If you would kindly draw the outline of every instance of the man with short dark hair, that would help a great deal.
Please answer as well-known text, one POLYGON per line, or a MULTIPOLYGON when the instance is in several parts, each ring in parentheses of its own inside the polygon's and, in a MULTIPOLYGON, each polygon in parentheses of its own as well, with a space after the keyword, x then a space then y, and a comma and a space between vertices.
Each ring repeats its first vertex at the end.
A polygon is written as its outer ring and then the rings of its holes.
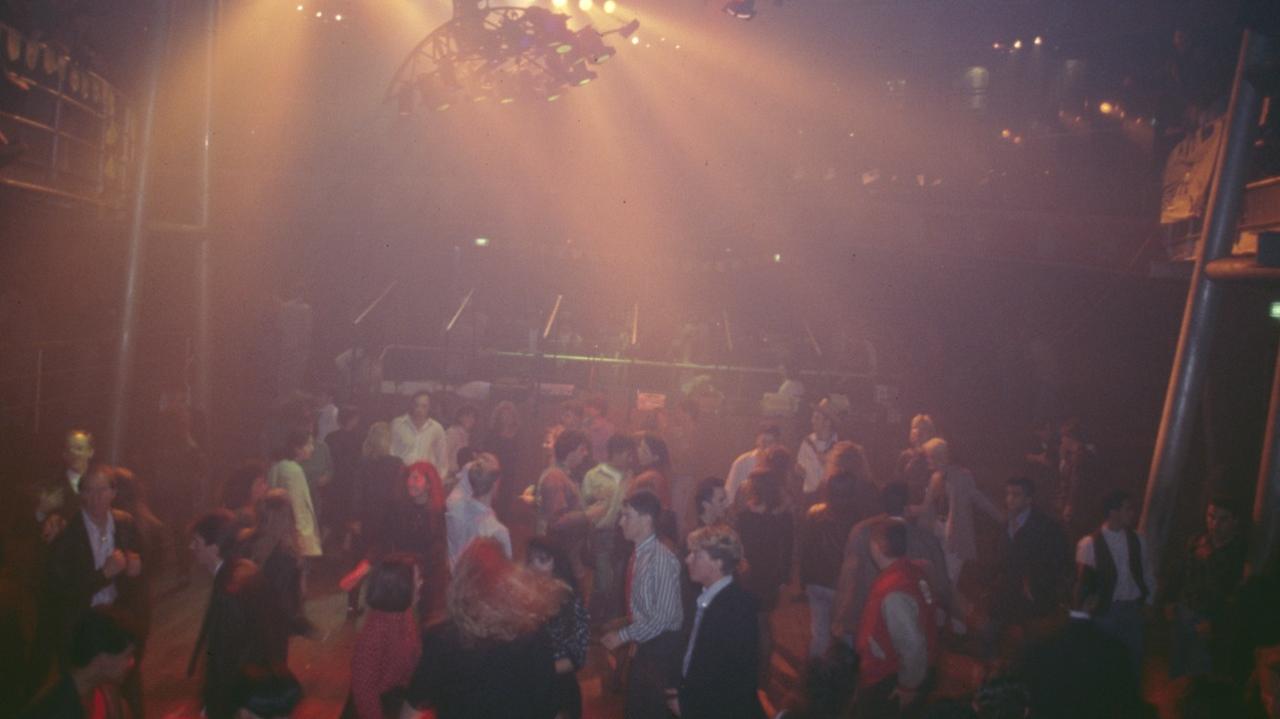
POLYGON ((873 560, 880 572, 872 587, 859 624, 855 646, 860 659, 858 689, 855 699, 853 715, 889 719, 906 715, 921 705, 937 655, 933 595, 923 570, 906 557, 908 541, 906 524, 902 519, 886 518, 877 521, 871 532, 870 548, 873 560))
POLYGON ((193 525, 191 547, 195 562, 214 575, 211 597, 188 664, 187 675, 192 676, 202 656, 205 660, 205 682, 202 694, 205 714, 209 719, 231 719, 237 710, 237 687, 245 667, 270 663, 270 647, 278 645, 287 622, 271 610, 278 604, 266 595, 267 590, 257 566, 249 560, 233 557, 238 525, 229 510, 215 510, 200 517, 193 525))
POLYGON ((88 716, 86 707, 102 707, 108 716, 123 716, 125 711, 120 702, 119 688, 135 666, 136 638, 124 627, 127 623, 108 609, 96 608, 84 612, 76 621, 71 631, 68 657, 56 683, 50 686, 17 715, 21 719, 77 719, 88 716))
POLYGON ((695 615, 683 659, 680 685, 676 697, 669 699, 670 707, 675 715, 695 718, 752 719, 765 717, 757 693, 759 638, 755 621, 757 608, 756 600, 734 580, 743 555, 742 545, 735 532, 724 525, 711 525, 696 530, 688 536, 689 551, 685 561, 690 578, 703 588, 695 603, 695 615))
POLYGON ((412 396, 409 411, 391 422, 392 443, 390 452, 401 459, 406 467, 421 461, 431 462, 443 476, 450 466, 444 429, 437 421, 431 418, 431 395, 425 391, 419 391, 412 396))
POLYGON ((1014 477, 1005 482, 1005 504, 1009 520, 1000 540, 996 574, 989 609, 991 624, 986 635, 993 651, 1006 627, 1016 626, 1026 628, 1027 623, 1047 619, 1059 608, 1070 573, 1070 549, 1064 531, 1048 516, 1033 505, 1035 485, 1027 477, 1014 477))
POLYGON ((65 434, 62 456, 64 471, 55 478, 36 487, 35 517, 40 526, 41 534, 46 542, 52 542, 74 515, 77 508, 81 479, 89 467, 95 452, 93 435, 84 429, 72 429, 65 434))
POLYGON ((603 396, 595 395, 588 398, 582 405, 585 418, 581 427, 591 440, 593 458, 599 462, 606 461, 610 454, 608 443, 617 433, 614 425, 608 418, 608 402, 603 396))
POLYGON ((664 719, 668 716, 667 691, 677 686, 680 673, 680 631, 683 615, 680 599, 680 562, 673 552, 657 538, 654 526, 662 507, 656 495, 642 490, 625 500, 619 521, 624 537, 635 545, 627 572, 627 624, 619 630, 606 634, 601 641, 611 651, 629 643, 636 645, 626 689, 625 716, 629 719, 664 719))
POLYGON ((1224 633, 1228 605, 1242 579, 1246 555, 1246 546, 1235 505, 1228 497, 1214 496, 1205 511, 1205 530, 1190 540, 1173 579, 1168 595, 1174 600, 1168 610, 1171 616, 1173 634, 1171 644, 1169 673, 1172 678, 1203 675, 1226 668, 1224 633))
POLYGON ((1132 528, 1137 514, 1132 495, 1125 490, 1116 490, 1104 496, 1103 503, 1106 518, 1099 530, 1080 539, 1076 551, 1078 594, 1097 596, 1099 605, 1092 614, 1099 626, 1126 645, 1136 674, 1141 669, 1143 652, 1143 607, 1153 603, 1156 590, 1156 576, 1146 548, 1145 538, 1132 528))
POLYGON ((448 500, 445 514, 449 565, 452 569, 465 549, 478 537, 490 537, 496 539, 502 546, 507 557, 513 556, 509 530, 499 520, 492 507, 492 502, 499 486, 500 470, 482 465, 477 461, 467 466, 467 474, 471 491, 469 495, 455 488, 448 500))

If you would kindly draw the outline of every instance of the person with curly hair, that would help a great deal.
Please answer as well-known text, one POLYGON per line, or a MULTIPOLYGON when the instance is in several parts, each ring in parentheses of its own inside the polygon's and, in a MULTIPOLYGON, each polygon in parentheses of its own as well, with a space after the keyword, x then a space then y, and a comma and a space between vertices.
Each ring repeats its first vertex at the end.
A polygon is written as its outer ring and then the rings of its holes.
POLYGON ((474 540, 460 556, 447 595, 448 619, 428 629, 423 636, 422 654, 406 694, 406 711, 433 709, 438 719, 477 719, 493 717, 516 719, 552 719, 558 712, 553 643, 544 627, 559 611, 569 592, 562 583, 511 561, 499 541, 484 537, 474 540))

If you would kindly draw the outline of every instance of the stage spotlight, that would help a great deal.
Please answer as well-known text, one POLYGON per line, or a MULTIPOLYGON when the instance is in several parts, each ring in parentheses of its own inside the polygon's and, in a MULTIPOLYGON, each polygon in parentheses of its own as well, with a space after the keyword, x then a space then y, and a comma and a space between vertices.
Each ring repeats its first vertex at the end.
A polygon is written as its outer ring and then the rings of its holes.
POLYGON ((1013 49, 1017 50, 1022 48, 1023 44, 1021 40, 1017 38, 1014 42, 1012 46, 1013 49))
POLYGON ((568 5, 568 0, 552 0, 553 7, 562 9, 568 5))
POLYGON ((304 10, 304 5, 300 4, 296 6, 297 11, 301 11, 300 12, 304 10))
POLYGON ((606 14, 613 14, 617 9, 617 4, 615 0, 606 0, 603 4, 603 9, 606 14))
POLYGON ((474 239, 474 245, 477 247, 485 247, 489 246, 490 242, 489 238, 482 237, 478 237, 474 239))
POLYGON ((583 12, 588 12, 592 9, 593 5, 593 0, 578 0, 577 7, 583 12))
POLYGON ((732 0, 722 7, 725 13, 742 20, 752 20, 756 15, 755 0, 732 0))
POLYGON ((315 15, 316 18, 322 18, 323 16, 323 12, 321 11, 317 11, 315 15))
POLYGON ((634 36, 630 38, 630 40, 631 44, 635 45, 639 45, 640 39, 638 36, 634 36))
POLYGON ((336 15, 335 16, 335 21, 341 22, 343 19, 343 15, 339 14, 338 14, 336 15))
POLYGON ((1043 38, 1040 36, 1036 36, 1033 41, 1034 45, 1039 46, 1043 45, 1043 38))
POLYGON ((589 26, 579 31, 576 35, 577 39, 576 45, 581 49, 581 53, 586 59, 595 64, 604 63, 617 52, 605 43, 601 34, 593 28, 589 26))
POLYGON ((1104 101, 1099 104, 1099 111, 1101 114, 1108 115, 1112 114, 1116 109, 1115 105, 1112 102, 1104 101))

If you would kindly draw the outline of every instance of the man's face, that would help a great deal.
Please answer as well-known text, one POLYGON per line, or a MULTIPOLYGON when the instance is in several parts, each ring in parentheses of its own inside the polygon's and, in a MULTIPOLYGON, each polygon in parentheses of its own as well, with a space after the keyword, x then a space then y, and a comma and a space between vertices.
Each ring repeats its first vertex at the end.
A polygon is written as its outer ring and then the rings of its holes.
POLYGON ((430 415, 431 400, 429 396, 425 395, 421 395, 414 399, 411 409, 411 416, 414 421, 420 424, 426 422, 430 415))
POLYGON ((99 519, 105 517, 109 511, 116 495, 110 479, 101 472, 94 472, 93 474, 84 478, 81 483, 80 492, 85 509, 89 515, 99 519))
POLYGON ((566 457, 566 466, 570 469, 576 469, 584 463, 589 455, 590 449, 587 444, 581 444, 566 457))
POLYGON ((1120 507, 1112 512, 1112 516, 1119 527, 1124 528, 1128 528, 1132 526, 1135 516, 1135 510, 1132 501, 1125 501, 1120 507))
POLYGON ((703 512, 704 518, 707 524, 712 524, 717 523, 723 520, 727 514, 729 505, 727 494, 723 488, 716 488, 713 493, 709 501, 703 503, 703 512))
POLYGON ((423 501, 427 498, 428 482, 425 476, 422 472, 412 472, 406 480, 406 490, 409 498, 416 502, 423 501))
POLYGON ((1235 534, 1237 527, 1237 519, 1232 511, 1216 505, 1210 504, 1206 511, 1206 528, 1209 534, 1216 540, 1223 541, 1229 539, 1235 534))
POLYGON ((816 411, 812 413, 811 422, 813 432, 821 436, 827 435, 832 429, 832 424, 827 415, 821 412, 816 411))
POLYGON ((630 506, 625 506, 620 513, 619 522, 624 536, 628 541, 637 542, 642 540, 652 533, 652 519, 645 515, 639 513, 630 506))
POLYGON ((94 449, 88 434, 81 432, 73 432, 68 436, 64 450, 64 460, 69 468, 77 472, 82 473, 86 470, 90 461, 94 455, 94 449))
POLYGON ((1005 490, 1005 504, 1010 516, 1016 516, 1031 505, 1031 501, 1022 487, 1015 485, 1006 485, 1005 490))
POLYGON ((315 442, 314 437, 309 437, 306 443, 298 451, 297 461, 306 461, 312 458, 315 448, 315 442))
POLYGON ((721 577, 719 564, 703 549, 697 549, 689 552, 685 560, 690 579, 696 583, 705 587, 713 583, 721 577))
POLYGON ((212 574, 215 570, 220 560, 220 553, 216 545, 206 544, 202 538, 198 535, 194 535, 189 546, 191 550, 194 561, 212 574))

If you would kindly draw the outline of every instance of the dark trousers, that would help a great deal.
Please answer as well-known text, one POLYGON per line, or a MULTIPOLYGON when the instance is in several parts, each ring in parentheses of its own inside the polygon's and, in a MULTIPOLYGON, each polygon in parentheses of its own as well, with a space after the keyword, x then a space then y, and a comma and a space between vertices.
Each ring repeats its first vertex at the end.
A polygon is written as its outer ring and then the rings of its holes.
POLYGON ((639 644, 631 662, 626 691, 624 716, 628 719, 669 719, 670 713, 666 701, 666 689, 678 687, 683 649, 680 632, 669 630, 646 642, 639 644))
POLYGON ((1130 600, 1128 601, 1113 601, 1105 613, 1095 616, 1094 620, 1102 630, 1120 640, 1127 650, 1135 673, 1134 676, 1140 678, 1142 666, 1144 637, 1144 626, 1141 601, 1130 600))

